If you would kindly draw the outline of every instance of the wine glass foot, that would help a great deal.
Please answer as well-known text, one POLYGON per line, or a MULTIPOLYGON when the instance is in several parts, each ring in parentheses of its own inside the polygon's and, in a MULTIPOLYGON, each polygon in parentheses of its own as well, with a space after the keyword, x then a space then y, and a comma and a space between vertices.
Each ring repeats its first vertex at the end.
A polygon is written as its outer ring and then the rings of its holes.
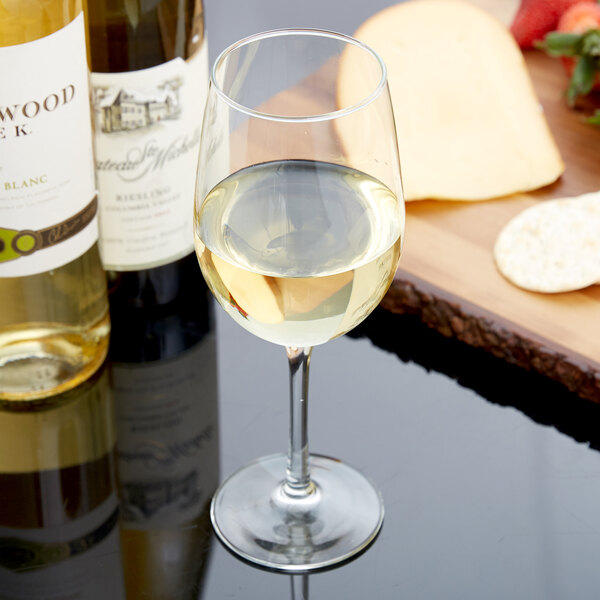
POLYGON ((244 559, 260 566, 286 572, 307 572, 332 566, 347 560, 364 550, 376 537, 382 525, 384 512, 380 494, 370 481, 359 472, 335 459, 319 455, 310 455, 312 485, 309 495, 292 497, 284 491, 283 480, 287 465, 287 457, 282 454, 262 458, 241 469, 228 478, 216 492, 211 505, 211 519, 216 533, 227 548, 244 559))

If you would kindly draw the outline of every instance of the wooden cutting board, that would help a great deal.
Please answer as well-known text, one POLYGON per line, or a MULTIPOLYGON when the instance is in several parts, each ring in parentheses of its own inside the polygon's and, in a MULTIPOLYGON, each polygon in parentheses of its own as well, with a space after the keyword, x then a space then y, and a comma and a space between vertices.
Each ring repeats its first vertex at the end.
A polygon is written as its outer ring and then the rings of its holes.
MULTIPOLYGON (((600 402, 600 285, 571 293, 541 294, 521 290, 504 279, 495 267, 492 251, 498 233, 513 216, 530 206, 550 198, 566 197, 600 189, 600 128, 584 123, 581 112, 567 109, 563 95, 567 82, 560 62, 537 51, 525 53, 526 62, 539 98, 566 165, 565 173, 555 184, 533 192, 490 201, 471 203, 424 201, 408 203, 405 247, 397 274, 390 290, 382 303, 382 307, 397 313, 410 312, 420 314, 423 320, 446 335, 452 335, 467 343, 484 348, 509 361, 540 372, 561 382, 583 397, 600 402)), ((600 105, 600 98, 586 100, 587 109, 600 105)))

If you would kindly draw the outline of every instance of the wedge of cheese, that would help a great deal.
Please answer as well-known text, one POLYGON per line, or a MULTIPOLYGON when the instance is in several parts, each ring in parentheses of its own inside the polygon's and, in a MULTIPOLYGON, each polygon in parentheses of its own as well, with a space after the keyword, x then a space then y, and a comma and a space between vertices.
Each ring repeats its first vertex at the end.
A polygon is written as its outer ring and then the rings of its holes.
POLYGON ((213 253, 212 260, 215 269, 221 280, 235 302, 243 311, 259 322, 271 324, 278 323, 284 320, 284 316, 280 293, 273 278, 251 272, 235 267, 213 253))
MULTIPOLYGON (((564 165, 534 90, 521 52, 506 27, 493 16, 476 6, 459 0, 411 0, 387 8, 371 17, 355 32, 355 36, 378 52, 386 63, 396 125, 405 196, 407 200, 426 199, 482 200, 535 189, 554 182, 564 170, 564 165)), ((340 132, 346 152, 350 155, 372 151, 381 141, 374 136, 365 141, 363 133, 341 127, 340 132)), ((338 84, 338 99, 342 105, 356 97, 360 80, 342 59, 338 84)))
POLYGON ((324 301, 332 296, 348 284, 353 281, 354 275, 352 271, 324 277, 304 278, 297 278, 281 279, 276 282, 281 296, 285 315, 298 315, 312 311, 321 305, 324 301))

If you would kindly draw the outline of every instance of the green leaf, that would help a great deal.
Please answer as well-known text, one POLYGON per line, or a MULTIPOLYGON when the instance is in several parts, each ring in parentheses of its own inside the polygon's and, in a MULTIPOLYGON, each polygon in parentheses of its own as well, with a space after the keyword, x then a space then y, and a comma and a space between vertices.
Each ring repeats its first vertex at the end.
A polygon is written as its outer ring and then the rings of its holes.
POLYGON ((581 41, 581 45, 580 52, 582 55, 600 57, 600 29, 594 29, 586 32, 583 37, 581 41))
POLYGON ((597 125, 600 126, 600 109, 597 109, 593 115, 587 119, 587 122, 593 125, 597 125))
POLYGON ((554 57, 565 56, 576 56, 578 53, 580 43, 583 37, 581 34, 555 32, 547 33, 542 42, 536 42, 535 46, 540 49, 546 51, 549 55, 554 57))
POLYGON ((592 57, 586 56, 582 56, 578 58, 567 92, 567 101, 571 108, 574 104, 577 96, 586 95, 591 91, 594 85, 596 74, 596 60, 592 57))

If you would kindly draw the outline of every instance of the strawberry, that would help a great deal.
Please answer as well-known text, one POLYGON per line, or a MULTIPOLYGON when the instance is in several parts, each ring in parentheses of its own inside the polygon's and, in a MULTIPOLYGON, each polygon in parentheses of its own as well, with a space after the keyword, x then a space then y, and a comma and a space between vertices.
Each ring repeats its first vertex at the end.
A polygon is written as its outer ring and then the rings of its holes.
POLYGON ((557 27, 558 31, 581 34, 586 32, 591 29, 596 29, 600 28, 600 4, 592 2, 584 2, 580 1, 569 8, 560 18, 557 27))
POLYGON ((600 89, 600 4, 579 2, 564 13, 557 26, 559 30, 548 33, 542 42, 536 43, 536 47, 543 49, 551 56, 560 57, 570 79, 566 95, 569 106, 574 106, 578 96, 586 95, 595 89, 600 89))
MULTIPOLYGON (((582 35, 587 33, 591 30, 600 30, 600 4, 581 2, 574 5, 565 12, 560 19, 557 28, 559 32, 582 35)), ((561 61, 570 80, 573 80, 577 64, 580 59, 575 57, 567 56, 562 56, 561 61)), ((590 89, 600 89, 600 62, 596 59, 595 77, 588 75, 594 80, 593 84, 587 84, 590 89)))
POLYGON ((570 7, 581 2, 594 3, 596 0, 522 0, 510 28, 515 39, 521 48, 532 48, 535 42, 543 39, 546 34, 556 29, 560 18, 570 7))

